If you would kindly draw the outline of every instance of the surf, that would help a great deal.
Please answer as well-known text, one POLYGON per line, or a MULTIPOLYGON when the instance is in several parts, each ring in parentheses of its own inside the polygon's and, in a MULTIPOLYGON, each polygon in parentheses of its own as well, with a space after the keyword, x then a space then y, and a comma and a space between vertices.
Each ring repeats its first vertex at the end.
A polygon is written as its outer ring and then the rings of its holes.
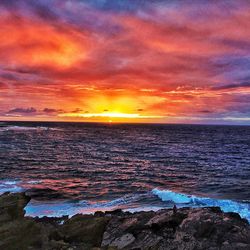
POLYGON ((189 195, 172 191, 170 190, 161 190, 157 188, 156 188, 152 190, 152 193, 162 200, 164 202, 168 202, 174 204, 175 204, 180 207, 220 207, 222 211, 227 212, 234 212, 238 213, 241 217, 247 219, 250 223, 250 203, 240 202, 231 200, 223 199, 216 199, 205 197, 200 197, 193 195, 189 195))

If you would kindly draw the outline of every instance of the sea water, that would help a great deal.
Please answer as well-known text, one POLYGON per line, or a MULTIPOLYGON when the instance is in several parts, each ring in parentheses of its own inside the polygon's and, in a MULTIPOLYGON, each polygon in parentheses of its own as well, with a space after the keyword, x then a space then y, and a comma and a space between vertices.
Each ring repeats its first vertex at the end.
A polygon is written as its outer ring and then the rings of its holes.
POLYGON ((26 214, 32 216, 51 216, 72 215, 78 213, 90 213, 118 208, 131 211, 154 210, 171 207, 175 204, 179 207, 189 206, 191 207, 218 206, 226 212, 231 211, 239 213, 242 217, 250 220, 250 126, 163 125, 151 124, 104 124, 82 123, 49 123, 27 122, 0 122, 0 193, 25 191, 33 198, 26 208, 26 214))

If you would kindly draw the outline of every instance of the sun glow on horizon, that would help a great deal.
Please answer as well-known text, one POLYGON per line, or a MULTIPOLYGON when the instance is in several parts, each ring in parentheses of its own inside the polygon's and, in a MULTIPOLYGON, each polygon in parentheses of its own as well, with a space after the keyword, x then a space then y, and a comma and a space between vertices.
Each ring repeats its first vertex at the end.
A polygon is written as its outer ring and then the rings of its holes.
POLYGON ((85 118, 113 118, 132 119, 144 119, 157 118, 161 118, 164 116, 148 115, 141 115, 136 113, 132 113, 114 112, 103 112, 101 113, 71 113, 59 114, 59 117, 66 117, 85 118))

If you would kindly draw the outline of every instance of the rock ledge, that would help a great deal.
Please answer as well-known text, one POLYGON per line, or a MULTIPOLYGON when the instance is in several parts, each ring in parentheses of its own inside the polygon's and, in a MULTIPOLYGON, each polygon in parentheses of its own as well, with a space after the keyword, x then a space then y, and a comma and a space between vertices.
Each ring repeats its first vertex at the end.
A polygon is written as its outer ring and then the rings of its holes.
POLYGON ((223 250, 250 249, 250 227, 247 221, 243 219, 236 213, 224 213, 217 207, 189 209, 191 208, 183 208, 176 211, 169 209, 160 210, 156 212, 140 212, 134 213, 124 212, 117 210, 110 212, 97 212, 93 215, 85 215, 77 214, 72 217, 52 218, 45 217, 41 218, 36 218, 24 217, 25 213, 24 208, 31 199, 24 193, 18 193, 14 194, 6 193, 0 196, 0 249, 6 249, 10 250, 19 249, 51 249, 55 250, 60 249, 76 250, 101 249, 105 250, 126 249, 140 250, 139 249, 189 250, 193 249, 198 250, 209 249, 214 250, 219 249, 223 250))

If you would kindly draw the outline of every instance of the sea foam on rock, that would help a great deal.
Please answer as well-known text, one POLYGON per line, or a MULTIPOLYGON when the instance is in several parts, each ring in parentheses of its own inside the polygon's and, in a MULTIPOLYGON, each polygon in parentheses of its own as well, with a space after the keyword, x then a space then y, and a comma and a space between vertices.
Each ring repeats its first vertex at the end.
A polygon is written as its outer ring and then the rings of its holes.
POLYGON ((216 199, 205 197, 199 197, 194 195, 190 195, 179 193, 169 190, 161 190, 156 188, 152 190, 153 194, 159 197, 162 201, 166 201, 178 204, 181 206, 196 207, 219 207, 225 212, 237 212, 241 217, 247 219, 250 223, 250 204, 246 203, 238 202, 230 200, 216 199))
POLYGON ((0 249, 6 249, 10 250, 19 249, 59 249, 77 249, 81 250, 94 249, 112 250, 119 249, 160 249, 164 250, 183 249, 189 250, 194 249, 198 250, 209 249, 213 250, 220 249, 224 250, 245 249, 250 249, 250 227, 248 222, 235 213, 223 213, 219 207, 195 208, 182 208, 175 211, 171 209, 165 209, 154 212, 152 211, 131 213, 118 210, 111 212, 97 212, 93 215, 83 215, 79 214, 72 217, 52 218, 45 217, 41 218, 24 217, 24 208, 31 199, 23 193, 14 194, 6 193, 0 197, 0 249))

